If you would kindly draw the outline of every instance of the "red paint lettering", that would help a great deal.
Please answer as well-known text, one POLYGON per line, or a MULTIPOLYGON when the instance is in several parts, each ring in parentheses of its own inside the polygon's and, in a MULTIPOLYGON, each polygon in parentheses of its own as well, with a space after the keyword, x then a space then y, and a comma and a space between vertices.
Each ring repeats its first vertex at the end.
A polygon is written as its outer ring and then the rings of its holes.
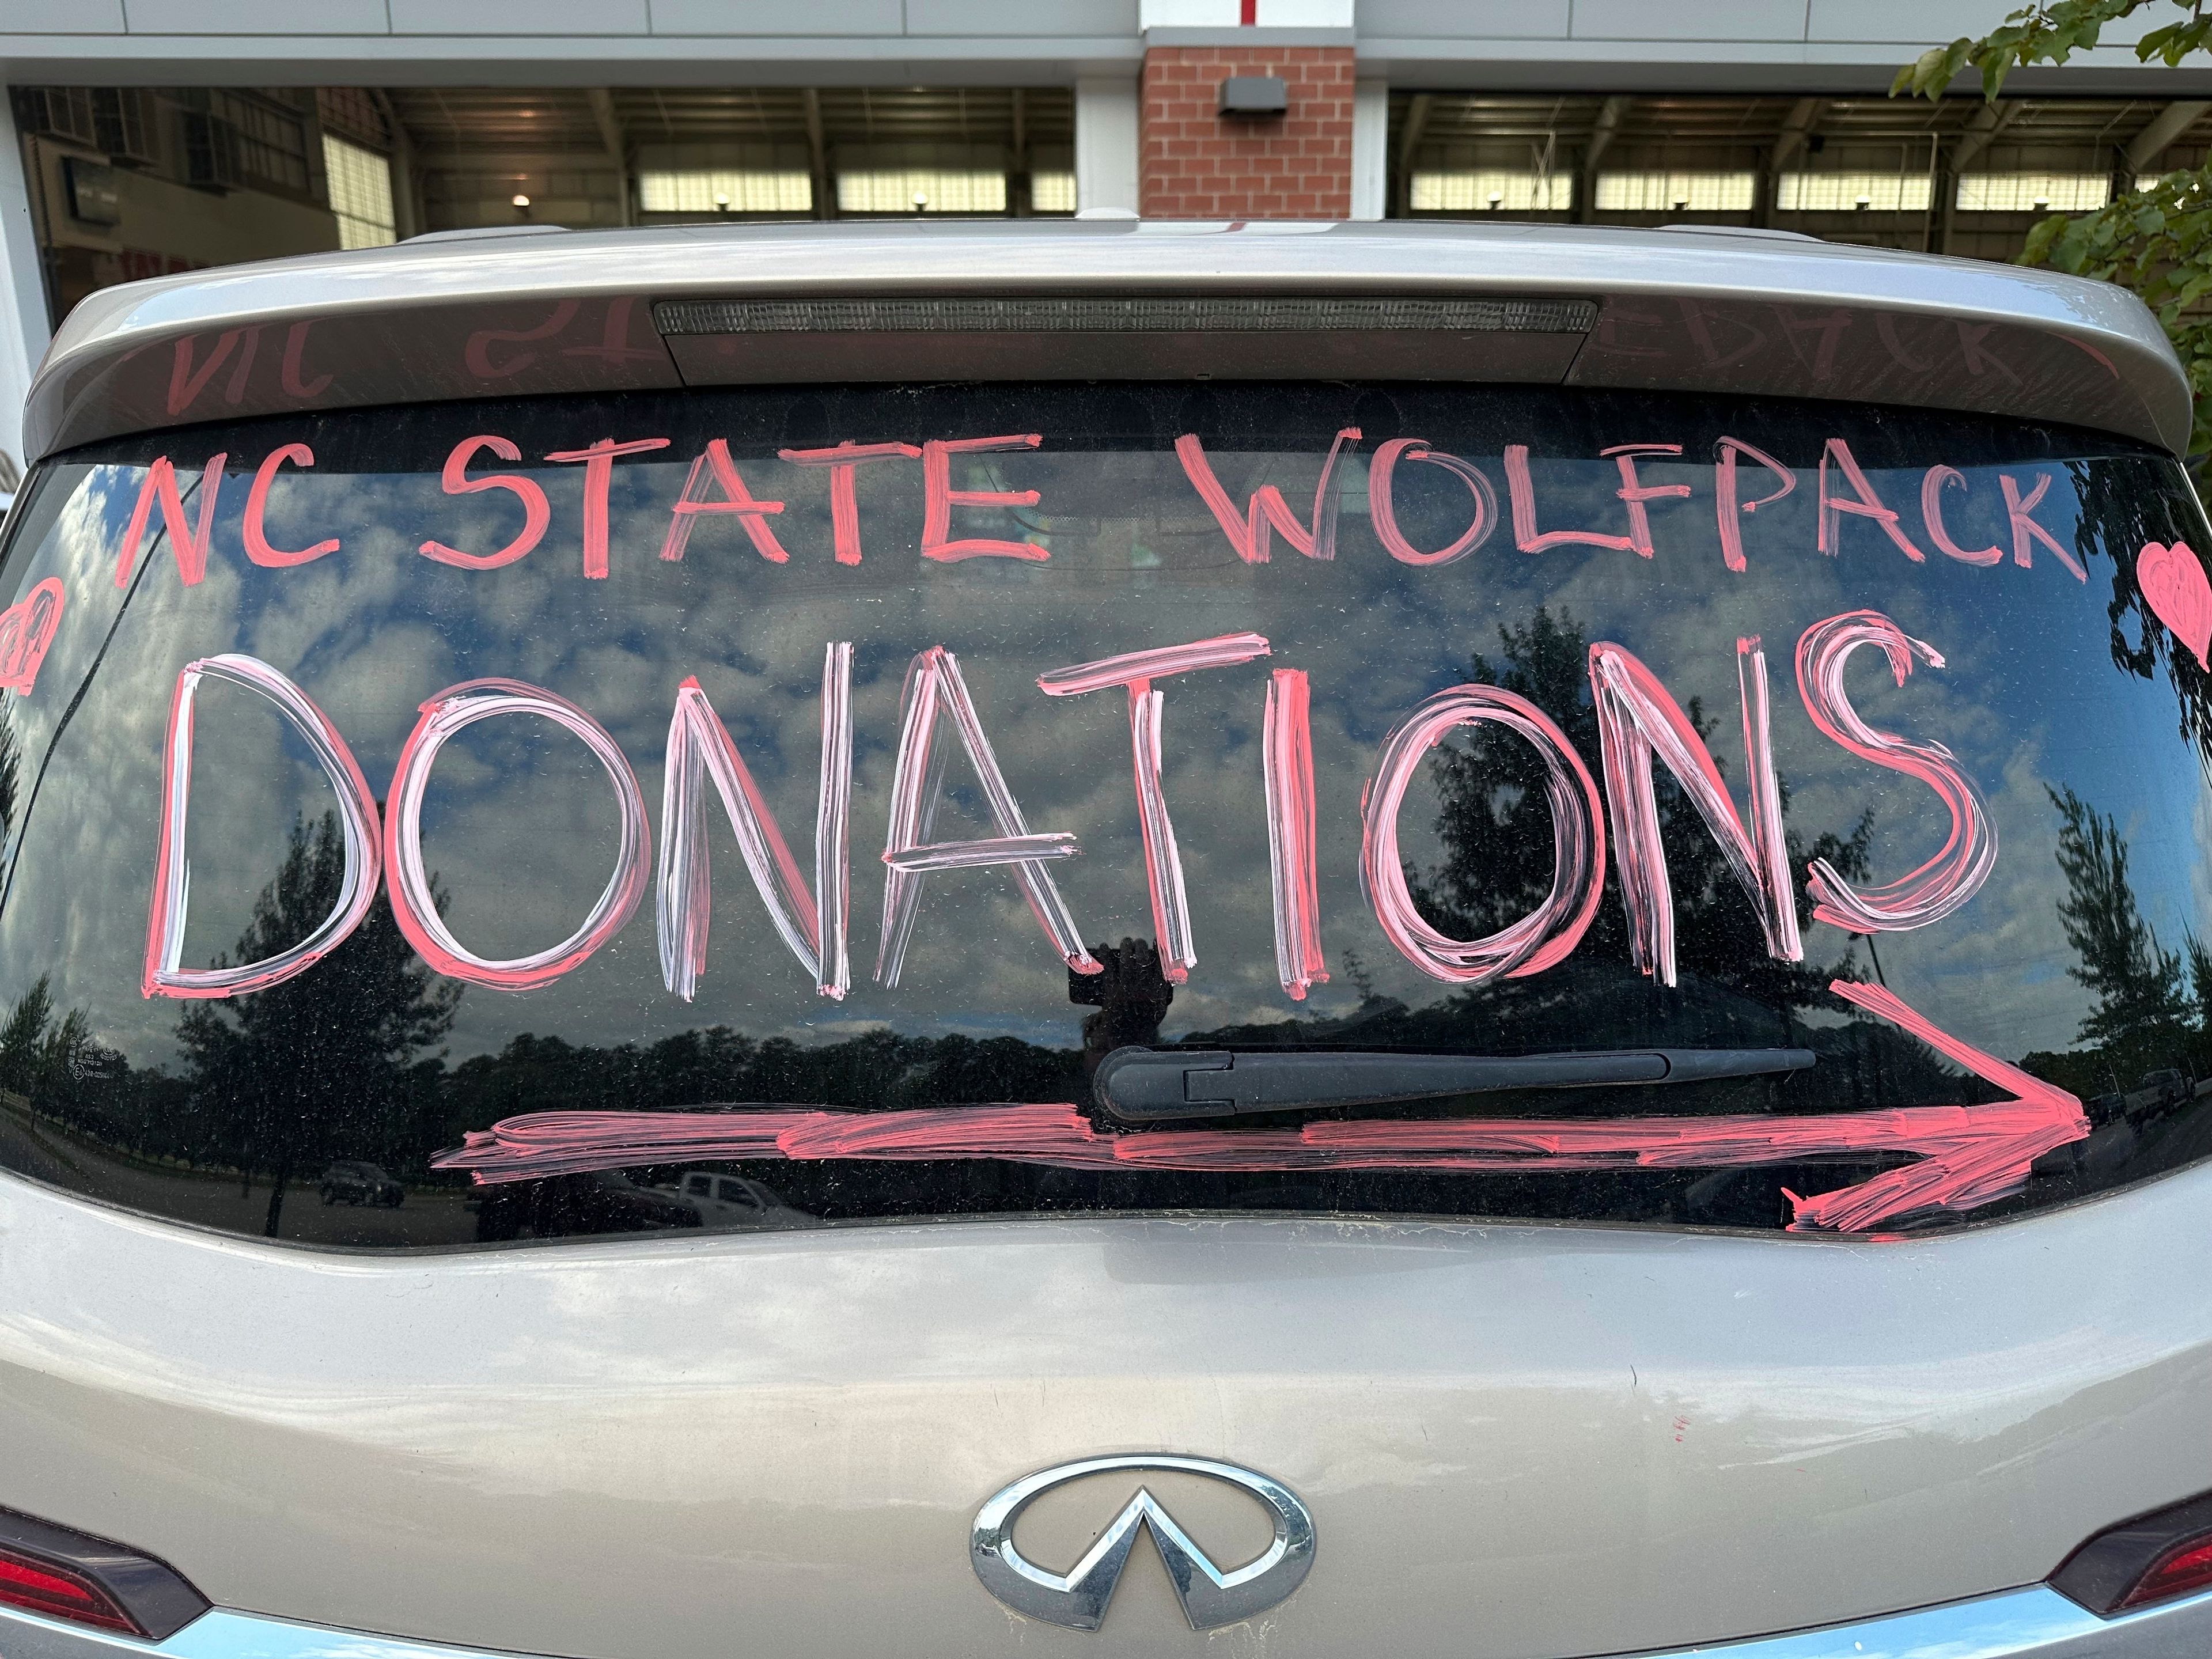
POLYGON ((305 971, 344 941, 363 921, 374 900, 380 872, 378 806, 355 758, 333 724, 299 687, 276 669, 252 656, 228 653, 189 662, 175 681, 163 750, 162 808, 142 980, 142 996, 188 1000, 223 999, 268 988, 305 971), (194 703, 202 679, 215 678, 259 694, 304 738, 335 791, 343 834, 343 863, 340 888, 329 915, 305 939, 259 962, 198 969, 181 967, 188 898, 185 827, 192 781, 194 703))
POLYGON ((1932 647, 1905 635, 1892 620, 1877 612, 1864 611, 1841 614, 1814 624, 1800 637, 1796 667, 1806 711, 1819 731, 1848 751, 1887 769, 1917 778, 1937 793, 1952 818, 1949 836, 1933 858, 1899 880, 1863 890, 1855 888, 1823 860, 1809 866, 1815 918, 1861 933, 1916 929, 1942 920, 1967 902, 1988 878, 1997 854, 1997 836, 1980 790, 1942 744, 1915 743, 1872 727, 1854 710, 1843 683, 1849 658, 1861 647, 1873 645, 1883 651, 1896 684, 1903 686, 1917 654, 1931 666, 1942 667, 1945 659, 1932 647))
POLYGON ((1555 545, 1582 544, 1627 551, 1634 544, 1629 536, 1612 536, 1592 531, 1565 530, 1540 532, 1527 445, 1507 445, 1504 455, 1516 545, 1522 552, 1538 553, 1555 545))
POLYGON ((312 325, 311 320, 295 323, 288 330, 280 366, 280 384, 285 395, 301 400, 315 398, 329 387, 334 377, 327 372, 308 381, 302 377, 302 357, 312 325))
POLYGON ((1474 551, 1486 539, 1498 520, 1497 500, 1489 479, 1477 468, 1456 456, 1433 452, 1424 440, 1401 438, 1387 441, 1377 448, 1369 472, 1370 516, 1376 534, 1394 559, 1411 565, 1431 566, 1449 563, 1474 551), (1421 552, 1403 534, 1397 521, 1393 492, 1395 468, 1401 460, 1437 465, 1461 479, 1469 489, 1474 512, 1469 526, 1459 537, 1435 552, 1421 552))
POLYGON ((1878 521, 1891 541, 1914 562, 1924 562, 1924 555, 1899 528, 1899 515, 1881 502, 1844 440, 1831 437, 1824 447, 1818 474, 1819 507, 1817 536, 1819 551, 1833 556, 1838 551, 1840 515, 1845 513, 1878 521), (1832 461, 1856 494, 1848 499, 1831 494, 1830 469, 1832 461))
POLYGON ((776 931, 825 997, 841 1000, 849 986, 848 830, 852 769, 850 697, 851 644, 834 641, 826 649, 823 682, 822 748, 817 813, 815 888, 811 893, 764 798, 695 677, 684 680, 668 729, 656 901, 657 934, 665 985, 684 1001, 692 1001, 705 961, 712 902, 707 820, 701 808, 705 784, 711 780, 738 840, 741 854, 776 931))
POLYGON ((898 441, 862 445, 848 441, 827 449, 779 450, 779 459, 798 466, 830 467, 834 558, 840 564, 858 565, 862 556, 858 520, 855 471, 860 465, 896 459, 919 459, 922 452, 919 447, 898 441))
POLYGON ((520 343, 545 340, 560 335, 575 317, 580 302, 572 299, 558 301, 544 323, 526 331, 478 330, 471 334, 464 347, 464 361, 470 373, 483 380, 507 378, 526 369, 536 362, 536 353, 523 351, 496 363, 490 356, 489 347, 495 343, 520 343))
POLYGON ((434 971, 472 984, 514 992, 538 988, 572 971, 618 931, 638 903, 647 881, 649 835, 641 790, 619 746, 599 723, 575 705, 538 687, 505 679, 479 679, 448 687, 422 704, 418 721, 404 743, 387 796, 384 831, 387 892, 395 920, 410 945, 434 971), (580 738, 598 758, 613 787, 620 816, 620 838, 611 875, 591 913, 568 939, 548 949, 513 959, 489 960, 461 945, 439 911, 421 848, 421 813, 434 760, 446 742, 467 726, 488 719, 519 714, 551 720, 580 738))
POLYGON ((1643 557, 1650 558, 1654 553, 1646 503, 1656 499, 1687 499, 1692 492, 1687 483, 1646 487, 1639 482, 1636 458, 1640 455, 1680 456, 1683 447, 1678 444, 1643 443, 1616 446, 1601 450, 1601 456, 1615 458, 1622 483, 1616 495, 1626 506, 1630 526, 1630 546, 1643 557))
POLYGON ((1035 449, 1042 443, 1041 434, 1032 434, 950 441, 929 440, 921 446, 925 487, 925 516, 921 550, 924 558, 949 562, 975 557, 1004 557, 1033 562, 1048 559, 1048 550, 1033 543, 988 538, 950 539, 950 516, 952 507, 1036 506, 1041 498, 1036 491, 954 490, 950 488, 950 459, 952 454, 1035 449))
POLYGON ((1938 551, 1953 559, 1972 565, 1987 566, 2000 562, 2003 556, 2001 549, 1994 544, 1981 550, 1963 550, 1950 537, 1943 520, 1941 495, 1944 487, 1954 487, 1964 491, 1966 485, 1964 476, 1955 468, 1940 465, 1929 468, 1923 477, 1919 496, 1926 533, 1938 551))
POLYGON ((1750 829, 1747 830, 1700 734, 1653 672, 1624 647, 1603 641, 1590 647, 1589 673, 1600 732, 1607 800, 1619 858, 1622 899, 1630 926, 1632 960, 1664 986, 1676 983, 1673 905, 1654 788, 1654 761, 1664 763, 1711 831, 1733 874, 1753 902, 1771 957, 1789 962, 1802 958, 1771 742, 1765 662, 1756 637, 1737 641, 1740 695, 1750 793, 1750 829))
POLYGON ((173 348, 172 371, 167 395, 167 413, 173 416, 182 414, 191 406, 238 343, 246 331, 231 330, 220 336, 205 364, 194 369, 195 337, 186 336, 177 340, 173 348))
POLYGON ((1307 674, 1299 670, 1276 670, 1271 676, 1263 723, 1263 769, 1270 849, 1271 885, 1279 981, 1294 1000, 1304 1000, 1311 984, 1328 980, 1320 933, 1317 896, 1312 744, 1309 720, 1310 690, 1307 674))
POLYGON ((789 556, 778 541, 765 518, 783 512, 784 502, 755 501, 734 466, 725 439, 711 440, 705 453, 695 459, 678 501, 672 506, 671 524, 659 556, 665 562, 682 560, 698 514, 705 513, 736 514, 751 544, 763 558, 778 564, 787 562, 789 556), (717 501, 705 499, 709 484, 721 490, 724 499, 717 501))
POLYGON ((1243 563, 1268 562, 1273 534, 1280 534, 1297 551, 1319 560, 1333 560, 1339 507, 1333 471, 1344 445, 1361 441, 1359 428, 1346 428, 1338 432, 1324 459, 1315 493, 1310 525, 1300 525, 1277 486, 1263 484, 1249 496, 1245 514, 1240 517, 1213 471, 1195 434, 1177 437, 1174 448, 1187 476, 1243 563))
POLYGON ((544 459, 556 463, 583 463, 585 469, 582 544, 583 575, 587 579, 605 580, 609 573, 609 495, 615 458, 668 447, 671 441, 665 438, 652 438, 620 442, 606 437, 582 449, 547 453, 544 459))
POLYGON ((1801 318, 1778 306, 1774 312, 1783 328, 1785 340, 1800 362, 1816 380, 1827 380, 1832 375, 1834 357, 1842 336, 1852 320, 1852 313, 1841 308, 1808 319, 1801 318), (1799 337, 1810 333, 1819 337, 1812 356, 1808 360, 1799 337))
POLYGON ((550 524, 550 507, 543 489, 533 479, 521 474, 496 474, 471 480, 465 474, 478 449, 488 449, 503 461, 519 461, 520 449, 507 439, 492 434, 482 434, 462 440, 448 455, 441 472, 442 489, 447 495, 471 495, 494 489, 509 490, 522 502, 525 511, 524 527, 510 543, 492 554, 471 555, 432 539, 420 544, 419 553, 436 562, 462 568, 489 569, 515 562, 535 548, 550 524))
POLYGON ((250 561, 258 566, 287 568, 303 564, 339 550, 341 544, 337 538, 325 538, 296 552, 275 549, 265 538, 264 521, 267 498, 278 466, 288 462, 302 468, 313 468, 315 456, 308 444, 295 442, 282 446, 265 457, 254 475, 242 521, 241 532, 244 548, 250 561))
POLYGON ((234 407, 242 401, 258 350, 258 341, 263 331, 259 325, 244 331, 244 348, 227 384, 224 395, 224 403, 234 407))
POLYGON ((2051 474, 2040 473, 2033 489, 2022 497, 2016 480, 2010 475, 2000 475, 2000 482, 2006 504, 2012 535, 2014 562, 2022 568, 2032 565, 2031 542, 2040 541, 2078 580, 2086 583, 2086 570, 2075 556, 2030 515, 2050 488, 2051 474))
POLYGON ((1954 319, 1965 367, 1970 374, 1979 378, 1991 372, 1997 373, 2015 386, 2021 385, 2019 378, 2002 359, 1985 349, 1984 343, 1996 325, 1988 324, 1971 326, 1963 320, 1954 319))
POLYGON ((58 578, 48 577, 37 583, 26 598, 0 612, 0 686, 26 696, 33 690, 38 672, 55 635, 65 604, 65 589, 58 578))
POLYGON ((993 750, 953 654, 939 646, 922 652, 910 663, 902 695, 901 737, 895 765, 884 861, 886 868, 876 980, 888 988, 897 986, 927 876, 933 872, 1000 865, 1012 866, 1033 915, 1062 961, 1075 970, 1091 975, 1104 970, 1082 943, 1081 932, 1047 868, 1047 860, 1074 856, 1080 850, 1075 836, 1062 832, 1030 833, 993 750), (943 768, 933 761, 939 718, 948 717, 977 777, 998 834, 992 837, 944 843, 924 842, 943 785, 943 768))
POLYGON ((1134 783, 1151 900, 1164 976, 1175 984, 1184 982, 1197 960, 1179 851, 1160 778, 1164 693, 1152 688, 1152 678, 1239 664, 1269 654, 1268 641, 1257 634, 1245 633, 1129 653, 1049 672, 1039 678, 1038 685, 1049 696, 1067 696, 1117 685, 1127 689, 1134 783))
POLYGON ((1748 568, 1743 548, 1740 515, 1746 516, 1790 495, 1796 486, 1796 474, 1762 450, 1740 439, 1723 436, 1716 445, 1716 516, 1724 565, 1729 571, 1741 573, 1748 568), (1739 454, 1750 457, 1781 481, 1780 487, 1767 495, 1738 504, 1737 460, 1739 454))
POLYGON ((156 458, 147 470, 119 550, 114 581, 118 589, 128 586, 155 505, 159 502, 164 531, 177 562, 183 586, 195 586, 204 579, 209 550, 211 527, 226 454, 217 453, 206 462, 199 479, 197 522, 187 522, 173 465, 166 455, 156 458))
POLYGON ((1604 884, 1605 849, 1598 787, 1557 724, 1526 699, 1497 687, 1466 684, 1428 699, 1385 738, 1375 775, 1362 791, 1361 886, 1387 939, 1420 972, 1446 983, 1480 984, 1501 975, 1524 976, 1540 973, 1571 955, 1595 915, 1604 884), (1420 916, 1407 884, 1397 828, 1403 797, 1431 748, 1455 726, 1492 722, 1518 734, 1536 750, 1547 769, 1546 791, 1553 823, 1555 864, 1552 889, 1545 900, 1522 919, 1484 939, 1462 942, 1443 934, 1420 916))

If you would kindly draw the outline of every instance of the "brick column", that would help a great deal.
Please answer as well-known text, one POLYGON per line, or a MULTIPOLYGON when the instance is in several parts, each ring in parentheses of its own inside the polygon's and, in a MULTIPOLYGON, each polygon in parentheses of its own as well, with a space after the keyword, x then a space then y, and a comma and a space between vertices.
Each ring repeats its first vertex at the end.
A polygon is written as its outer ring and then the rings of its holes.
POLYGON ((1351 217, 1355 55, 1352 46, 1152 46, 1146 53, 1141 87, 1139 210, 1145 218, 1231 220, 1338 220, 1351 217), (1286 83, 1287 112, 1273 117, 1223 116, 1218 112, 1219 82, 1231 76, 1277 76, 1286 83))

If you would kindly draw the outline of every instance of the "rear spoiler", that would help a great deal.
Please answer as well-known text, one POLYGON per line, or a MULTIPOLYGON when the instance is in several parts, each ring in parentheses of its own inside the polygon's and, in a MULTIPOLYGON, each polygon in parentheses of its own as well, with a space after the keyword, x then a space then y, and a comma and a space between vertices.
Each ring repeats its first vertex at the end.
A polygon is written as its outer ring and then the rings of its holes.
POLYGON ((1648 231, 1534 224, 1087 222, 1028 221, 670 227, 632 231, 451 234, 380 249, 299 258, 121 285, 91 295, 65 320, 33 383, 24 419, 31 460, 103 439, 200 422, 464 398, 750 384, 909 380, 1348 378, 1530 384, 1825 398, 1941 409, 2103 430, 2183 455, 2191 425, 2188 381, 2159 325, 2137 297, 2115 286, 2036 270, 1832 244, 1783 233, 1685 228, 1648 231))

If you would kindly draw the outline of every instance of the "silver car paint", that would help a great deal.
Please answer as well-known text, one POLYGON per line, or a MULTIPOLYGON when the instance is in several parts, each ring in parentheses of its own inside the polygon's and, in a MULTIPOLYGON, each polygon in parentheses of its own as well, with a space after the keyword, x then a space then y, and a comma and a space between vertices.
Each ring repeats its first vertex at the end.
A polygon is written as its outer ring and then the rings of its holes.
MULTIPOLYGON (((1288 1602, 1210 1638, 1224 1651, 1541 1659, 1679 1647, 1850 1621, 2032 1585, 2092 1531, 2212 1486, 2212 1170, 2197 1169, 2074 1210, 1909 1243, 1261 1218, 944 1223, 369 1257, 240 1241, 131 1216, 0 1175, 0 1502, 166 1557, 225 1608, 477 1648, 626 1659, 848 1654, 1118 1656, 1194 1644, 1156 1564, 1142 1555, 1095 1636, 1024 1622, 991 1601, 967 1566, 967 1531, 981 1500, 1025 1471, 1113 1452, 1211 1456, 1269 1471, 1314 1507, 1321 1565, 1288 1602)), ((512 238, 298 260, 107 289, 73 313, 33 392, 31 453, 181 421, 437 397, 681 384, 676 356, 517 349, 473 376, 463 344, 582 295, 586 327, 658 295, 890 291, 1503 292, 1597 296, 1605 320, 1560 373, 1565 381, 1872 398, 2105 426, 2178 449, 2188 433, 2188 390, 2154 321, 2121 290, 2043 273, 1768 239, 1530 228, 903 226, 512 238), (1780 308, 1857 319, 1828 361, 1700 347, 1715 327, 1757 328, 1780 308), (311 396, 270 371, 299 325, 346 371, 311 396), (237 353, 198 405, 175 394, 223 349, 237 353)), ((2148 1655, 2200 1627, 2147 1621, 2157 1646, 2107 1646, 2052 1624, 2049 1652, 2148 1655)), ((1128 1498, 1102 1482, 1094 1503, 1060 1516, 1061 1559, 1128 1498)), ((1947 1652, 2004 1652, 2003 1633, 1976 1625, 1947 1652)))
MULTIPOLYGON (((1917 1242, 1737 1237, 1620 1229, 1243 1218, 947 1222, 369 1258, 236 1240, 143 1219, 0 1176, 0 1501, 168 1559, 220 1607, 466 1645, 617 1659, 722 1659, 733 1648, 802 1659, 870 1648, 914 1655, 1123 1656, 1195 1644, 1154 1560, 1133 1563, 1103 1631, 1091 1636, 1026 1622, 994 1602, 967 1565, 968 1531, 981 1500, 1020 1474, 1087 1455, 1170 1451, 1267 1470, 1313 1509, 1320 1564, 1288 1602, 1212 1640, 1289 1656, 1370 1651, 1482 1659, 1621 1653, 1833 1624, 2033 1583, 2102 1526, 2212 1486, 2212 1169, 2196 1169, 2075 1208, 1917 1242)), ((1103 1525, 1131 1495, 1103 1479, 1072 1524, 1103 1525)), ((1159 1489, 1179 1518, 1234 1559, 1188 1497, 1159 1489)))
POLYGON ((32 459, 104 436, 212 419, 453 398, 665 387, 752 378, 744 353, 722 365, 653 330, 653 301, 697 297, 1074 294, 1502 295, 1597 300, 1600 319, 1590 336, 1474 336, 1441 356, 1433 337, 1391 333, 1288 335, 1256 354, 1247 338, 1177 334, 1079 359, 1066 336, 815 336, 810 363, 776 362, 771 379, 1036 378, 1216 374, 1224 378, 1343 374, 1507 380, 1838 398, 1946 408, 2106 428, 2184 453, 2190 431, 2190 391, 2169 343, 2141 300, 2118 287, 2046 271, 1830 244, 1786 235, 1535 225, 1100 223, 1030 221, 664 228, 449 240, 252 264, 118 286, 92 294, 65 319, 31 389, 24 425, 32 459))
MULTIPOLYGON (((1691 1655, 1716 1655, 1720 1659, 2198 1659, 2212 1644, 2212 1591, 2106 1620, 2095 1616, 2046 1586, 2039 1585, 1891 1616, 1726 1644, 1643 1656, 1641 1659, 1690 1659, 1691 1655)), ((88 1631, 0 1607, 0 1650, 14 1659, 497 1659, 480 1651, 214 1609, 159 1644, 88 1631)))

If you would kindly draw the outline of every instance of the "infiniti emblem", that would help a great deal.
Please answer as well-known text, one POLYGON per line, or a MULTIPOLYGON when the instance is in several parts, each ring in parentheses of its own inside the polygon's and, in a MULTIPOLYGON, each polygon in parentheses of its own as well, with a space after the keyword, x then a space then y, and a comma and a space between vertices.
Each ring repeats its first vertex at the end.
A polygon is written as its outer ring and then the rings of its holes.
POLYGON ((971 1560, 980 1580, 994 1596, 1020 1613, 1065 1627, 1097 1631, 1135 1543, 1140 1524, 1151 1534, 1190 1626, 1203 1631, 1244 1620, 1285 1600, 1297 1589, 1312 1565, 1316 1545, 1313 1520, 1303 1503, 1282 1484, 1254 1471, 1206 1459, 1154 1455, 1102 1457, 1060 1465, 1025 1476, 995 1493, 977 1511, 971 1534, 971 1560), (1025 1560, 1013 1544, 1012 1528, 1027 1505, 1048 1491, 1088 1476, 1120 1470, 1170 1472, 1203 1476, 1235 1486, 1259 1501, 1273 1522, 1273 1540, 1258 1558, 1224 1573, 1200 1550, 1148 1491, 1141 1487, 1082 1559, 1062 1576, 1025 1560))

